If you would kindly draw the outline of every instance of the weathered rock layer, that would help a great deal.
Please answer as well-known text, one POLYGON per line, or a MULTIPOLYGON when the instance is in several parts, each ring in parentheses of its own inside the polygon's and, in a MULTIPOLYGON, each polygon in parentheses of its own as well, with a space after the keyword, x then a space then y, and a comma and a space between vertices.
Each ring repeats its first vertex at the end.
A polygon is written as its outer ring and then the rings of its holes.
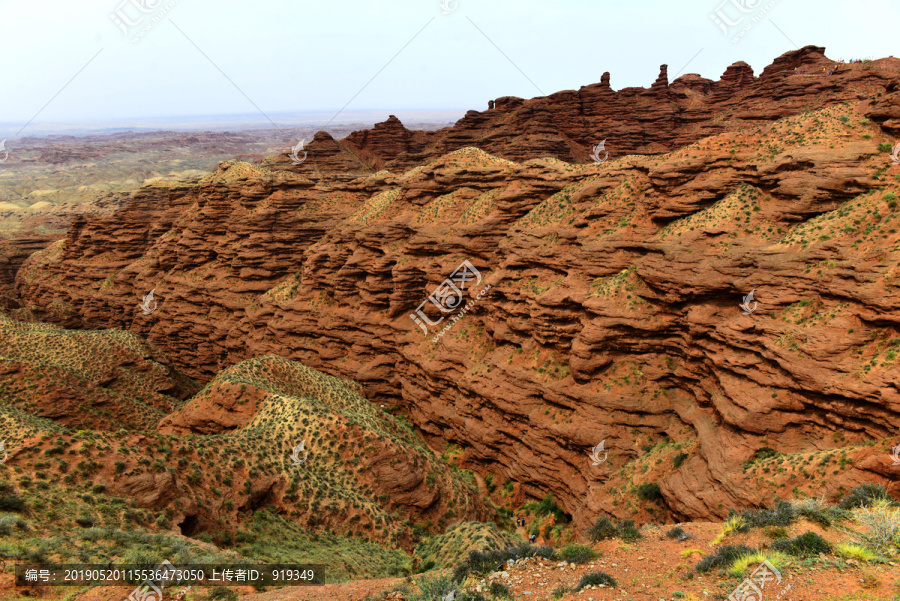
MULTIPOLYGON (((747 123, 763 123, 811 109, 867 98, 875 91, 895 91, 900 59, 882 59, 870 64, 837 64, 825 56, 823 47, 809 46, 782 55, 755 77, 752 68, 742 61, 729 66, 718 82, 688 73, 669 83, 666 64, 661 66, 660 75, 650 88, 625 88, 615 92, 610 85, 610 73, 604 73, 601 82, 532 99, 505 97, 490 101, 488 111, 470 111, 452 127, 431 132, 407 130, 395 116, 371 129, 355 132, 339 142, 375 169, 404 170, 463 147, 473 146, 515 162, 547 156, 571 162, 588 162, 592 147, 604 140, 612 158, 669 151, 747 123)), ((897 94, 891 100, 879 99, 873 116, 900 132, 897 94)))
POLYGON ((71 326, 124 328, 141 333, 176 359, 180 368, 203 380, 248 357, 274 353, 361 383, 369 400, 397 404, 434 443, 460 445, 470 468, 517 482, 530 497, 552 492, 581 523, 602 512, 633 518, 653 515, 654 505, 634 509, 616 500, 634 484, 658 485, 664 515, 679 518, 723 517, 730 508, 764 504, 795 489, 833 496, 862 482, 879 481, 897 489, 900 473, 881 442, 900 433, 900 320, 897 168, 883 151, 897 94, 887 89, 900 72, 891 60, 829 76, 820 73, 821 49, 809 48, 783 56, 754 80, 743 65, 730 68, 719 83, 687 77, 640 92, 593 90, 609 101, 586 101, 573 91, 531 101, 499 99, 489 113, 503 113, 519 139, 504 138, 503 127, 475 114, 496 137, 476 143, 465 119, 436 142, 392 122, 339 143, 322 134, 310 146, 331 150, 298 166, 282 155, 256 166, 230 162, 197 184, 147 187, 113 217, 80 221, 56 244, 32 256, 16 276, 20 301, 44 319, 71 326), (520 159, 551 155, 582 160, 588 140, 617 139, 581 123, 581 139, 521 138, 545 122, 570 123, 562 98, 588 112, 619 102, 618 113, 653 127, 620 130, 618 148, 678 151, 654 156, 629 156, 597 165, 573 165, 552 157, 513 163, 464 144, 520 159), (766 446, 784 454, 784 464, 771 474, 755 470, 754 455, 766 446), (725 125, 709 118, 711 105, 730 102, 736 121, 725 125), (145 317, 135 305, 152 288, 159 300, 159 310, 145 317), (647 94, 663 94, 696 107, 690 110, 650 102, 647 94), (595 466, 586 454, 602 440, 609 457, 595 466), (465 277, 445 282, 466 259, 479 272, 465 277), (466 314, 439 336, 463 303, 466 314), (389 171, 439 155, 401 174, 389 171))

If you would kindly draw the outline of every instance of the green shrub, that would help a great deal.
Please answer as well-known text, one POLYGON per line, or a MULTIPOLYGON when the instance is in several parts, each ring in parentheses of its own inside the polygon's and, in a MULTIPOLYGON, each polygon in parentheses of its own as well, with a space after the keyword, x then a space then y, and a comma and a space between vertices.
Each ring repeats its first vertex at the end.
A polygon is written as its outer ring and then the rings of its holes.
POLYGON ((662 495, 658 484, 652 483, 638 485, 637 492, 637 496, 643 500, 654 501, 658 501, 662 499, 662 495))
POLYGON ((780 454, 773 449, 769 447, 762 447, 756 451, 754 455, 751 459, 746 462, 746 465, 748 465, 771 458, 776 457, 780 454))
POLYGON ((756 553, 756 550, 745 545, 725 545, 717 548, 715 553, 705 557, 696 565, 695 572, 707 572, 714 568, 730 566, 733 562, 743 556, 756 553))
POLYGON ((548 494, 538 503, 531 502, 524 505, 523 508, 534 512, 536 516, 549 515, 553 515, 556 522, 560 523, 566 521, 564 512, 558 507, 552 494, 548 494))
POLYGON ((822 537, 814 532, 809 531, 794 538, 774 541, 771 545, 772 550, 783 552, 794 556, 806 558, 829 552, 831 548, 830 544, 822 537))
POLYGON ((480 551, 471 550, 467 559, 454 570, 453 581, 463 582, 469 573, 484 575, 499 569, 509 560, 516 560, 529 557, 539 557, 547 559, 552 559, 556 558, 555 550, 548 546, 536 546, 529 543, 523 543, 518 546, 505 549, 492 549, 480 551))
POLYGON ((630 519, 617 523, 612 522, 609 518, 601 515, 587 531, 587 535, 592 542, 597 542, 617 537, 629 542, 643 537, 630 519))
POLYGON ((891 144, 887 143, 880 143, 878 146, 878 150, 881 152, 889 153, 891 152, 893 148, 891 144))
POLYGON ((5 514, 0 517, 0 536, 8 536, 12 534, 14 527, 24 530, 28 530, 28 523, 13 514, 5 514))
POLYGON ((423 600, 432 600, 430 599, 440 600, 450 593, 457 589, 457 584, 447 577, 440 575, 431 576, 425 575, 419 580, 418 585, 423 600))
POLYGON ((625 541, 632 541, 643 538, 643 536, 637 528, 632 520, 625 520, 619 524, 618 529, 620 538, 625 541))
POLYGON ((733 510, 730 512, 729 517, 737 516, 741 518, 748 528, 756 528, 770 526, 788 526, 797 518, 793 506, 789 502, 782 500, 778 500, 773 507, 768 509, 750 510, 744 512, 738 513, 733 510))
POLYGON ((239 597, 238 593, 230 587, 224 586, 214 586, 208 590, 206 599, 210 601, 216 600, 227 601, 236 601, 239 597))
POLYGON ((677 539, 678 541, 682 541, 691 538, 681 527, 676 526, 668 531, 666 534, 667 537, 671 539, 677 539))
POLYGON ((49 544, 45 541, 41 541, 35 548, 27 549, 22 558, 32 563, 40 564, 44 564, 48 563, 48 554, 50 551, 49 544))
POLYGON ((461 583, 465 581, 471 570, 468 562, 463 562, 455 567, 453 572, 451 578, 454 582, 459 582, 461 583))
POLYGON ((597 542, 603 540, 614 538, 618 534, 618 530, 615 524, 608 518, 601 515, 587 531, 587 535, 592 542, 597 542))
POLYGON ((82 527, 86 528, 94 526, 96 520, 93 516, 86 514, 82 514, 74 519, 75 523, 82 527))
POLYGON ((489 593, 492 598, 499 599, 507 599, 512 598, 509 589, 501 583, 495 582, 490 584, 489 593))
POLYGON ((683 463, 689 456, 688 454, 681 452, 683 453, 679 453, 673 457, 673 464, 675 468, 679 468, 683 463))
POLYGON ((891 500, 883 485, 879 484, 864 484, 851 490, 849 494, 840 501, 839 507, 846 510, 865 507, 871 507, 877 500, 891 500))
POLYGON ((816 499, 804 499, 804 500, 792 503, 796 514, 818 524, 824 528, 828 528, 835 522, 847 519, 851 516, 850 511, 836 507, 832 507, 826 506, 823 502, 816 499))
POLYGON ((781 527, 770 526, 765 529, 766 535, 773 539, 784 539, 789 538, 787 528, 781 527))
POLYGON ((153 568, 164 560, 156 554, 146 550, 132 547, 125 552, 121 563, 147 569, 153 568))
POLYGON ((557 600, 572 590, 567 587, 563 586, 559 586, 551 592, 551 597, 555 600, 557 600))
POLYGON ((613 577, 606 573, 601 571, 597 571, 583 575, 574 589, 576 592, 581 590, 587 586, 594 586, 605 585, 611 587, 617 587, 617 582, 613 577))
POLYGON ((26 509, 26 504, 23 499, 16 495, 4 495, 0 497, 0 511, 8 511, 21 512, 26 509))
POLYGON ((593 559, 598 555, 589 547, 577 544, 569 544, 560 549, 559 553, 559 557, 570 563, 582 563, 593 559))
POLYGON ((873 502, 872 506, 863 508, 854 515, 855 519, 865 527, 865 533, 856 534, 857 542, 880 554, 887 555, 900 550, 900 511, 896 510, 895 504, 892 500, 880 499, 873 502))
POLYGON ((428 560, 421 566, 419 572, 426 572, 434 568, 436 564, 434 560, 428 560))

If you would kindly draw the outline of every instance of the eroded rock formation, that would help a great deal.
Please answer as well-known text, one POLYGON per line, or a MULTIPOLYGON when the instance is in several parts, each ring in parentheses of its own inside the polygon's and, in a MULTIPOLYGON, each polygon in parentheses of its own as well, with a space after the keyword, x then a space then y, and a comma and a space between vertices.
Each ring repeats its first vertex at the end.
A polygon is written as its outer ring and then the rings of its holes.
POLYGON ((309 146, 311 158, 296 166, 282 154, 260 164, 228 163, 197 184, 147 187, 112 218, 91 219, 71 229, 66 239, 32 256, 19 272, 15 286, 22 302, 43 318, 72 326, 119 327, 138 332, 169 353, 190 374, 204 380, 242 359, 272 353, 360 382, 371 401, 396 403, 437 446, 453 443, 465 450, 465 466, 515 482, 532 498, 551 492, 582 525, 600 512, 641 520, 659 510, 652 504, 634 508, 618 502, 633 485, 658 485, 662 515, 677 518, 723 517, 730 508, 764 504, 795 489, 834 497, 860 482, 881 481, 897 492, 899 475, 882 441, 900 434, 900 337, 898 169, 880 149, 892 116, 887 87, 900 73, 893 58, 822 75, 822 49, 809 47, 780 57, 757 78, 738 63, 718 83, 687 75, 666 86, 664 72, 652 90, 610 91, 607 83, 531 100, 500 98, 487 113, 470 112, 456 127, 433 134, 406 132, 394 121, 337 142, 322 134, 309 146), (450 316, 431 305, 424 313, 439 325, 424 333, 409 316, 465 259, 470 261, 482 278, 464 291, 466 302, 492 286, 445 335, 433 341, 450 316), (612 159, 600 165, 574 165, 558 159, 585 160, 587 144, 607 137, 610 150, 672 153, 612 159), (139 298, 154 288, 161 308, 149 317, 134 309, 139 298), (784 455, 772 474, 753 459, 767 447, 784 455), (586 454, 603 439, 609 456, 594 466, 586 454), (729 123, 710 118, 728 107, 729 123))
MULTIPOLYGON (((670 151, 746 123, 765 123, 808 109, 855 101, 895 85, 900 59, 888 58, 869 64, 841 64, 831 76, 824 76, 823 68, 833 69, 836 63, 825 56, 823 47, 809 46, 782 54, 756 78, 750 65, 741 61, 728 67, 718 82, 692 74, 682 75, 669 84, 667 65, 662 65, 659 76, 649 88, 625 88, 616 92, 610 87, 610 73, 604 73, 600 83, 532 99, 505 97, 490 101, 487 112, 470 111, 452 127, 430 132, 407 130, 394 116, 370 129, 352 133, 340 143, 364 158, 375 169, 405 170, 459 148, 474 146, 500 157, 516 161, 551 156, 570 162, 587 162, 591 147, 605 138, 612 157, 670 151)), ((897 121, 896 100, 879 99, 875 115, 897 121)))

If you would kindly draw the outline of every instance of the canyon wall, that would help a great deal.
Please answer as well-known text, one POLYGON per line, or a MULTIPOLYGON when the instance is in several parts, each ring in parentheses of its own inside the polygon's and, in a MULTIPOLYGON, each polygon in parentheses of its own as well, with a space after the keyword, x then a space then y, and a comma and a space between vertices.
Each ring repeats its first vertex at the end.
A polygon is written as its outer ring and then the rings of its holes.
POLYGON ((663 76, 650 90, 610 92, 608 82, 586 88, 530 101, 498 99, 493 108, 433 134, 401 131, 393 120, 338 142, 323 132, 307 147, 311 157, 298 166, 283 154, 254 165, 232 161, 197 183, 145 186, 115 216, 77 220, 64 239, 31 256, 16 276, 18 301, 40 319, 72 327, 125 329, 139 333, 170 354, 180 369, 203 381, 247 358, 273 353, 361 383, 369 401, 396 405, 438 448, 451 443, 464 450, 464 465, 497 482, 514 480, 527 497, 552 493, 580 525, 603 513, 634 519, 724 517, 730 508, 769 504, 776 495, 839 493, 863 482, 881 482, 900 494, 900 474, 884 444, 900 435, 900 294, 900 236, 897 232, 900 169, 881 149, 897 115, 899 62, 890 58, 825 76, 821 49, 810 47, 780 57, 756 79, 745 65, 732 66, 719 83, 686 76, 667 86, 663 76), (580 164, 591 141, 606 138, 612 159, 601 164, 580 164), (622 496, 636 484, 660 487, 656 501, 634 506, 622 496), (454 313, 458 288, 472 308, 435 341, 454 313), (596 115, 595 127, 566 116, 569 104, 596 115), (146 317, 136 305, 152 288, 159 309, 146 317), (467 259, 478 275, 446 282, 467 259), (587 453, 603 440, 608 457, 593 463, 587 453), (770 467, 754 460, 769 448, 781 454, 770 467), (628 115, 620 132, 600 133, 618 115, 628 115), (626 106, 603 116, 613 97, 626 106), (558 133, 537 135, 549 122, 558 133), (669 98, 678 111, 652 99, 669 98), (478 140, 480 128, 498 135, 478 140))

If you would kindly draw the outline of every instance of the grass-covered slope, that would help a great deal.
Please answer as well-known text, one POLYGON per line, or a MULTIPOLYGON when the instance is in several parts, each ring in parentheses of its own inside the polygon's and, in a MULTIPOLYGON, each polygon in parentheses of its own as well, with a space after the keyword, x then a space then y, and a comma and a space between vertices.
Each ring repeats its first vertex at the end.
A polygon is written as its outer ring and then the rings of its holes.
POLYGON ((328 580, 399 575, 414 569, 410 552, 415 542, 461 520, 490 520, 498 515, 476 491, 473 479, 433 454, 406 421, 365 400, 357 383, 329 376, 275 355, 252 359, 228 368, 186 402, 170 395, 196 391, 197 386, 168 366, 168 358, 134 334, 117 331, 71 331, 45 324, 22 322, 0 316, 0 437, 10 455, 0 468, 0 557, 38 562, 102 563, 113 562, 157 563, 165 559, 183 563, 241 560, 324 564, 328 580))
MULTIPOLYGON (((18 321, 0 313, 0 413, 6 415, 15 413, 27 421, 26 414, 36 417, 47 417, 74 428, 112 430, 125 427, 130 430, 152 430, 160 419, 180 406, 184 400, 200 388, 188 378, 174 369, 165 355, 133 333, 115 330, 85 331, 68 330, 48 324, 18 321)), ((24 432, 10 433, 13 440, 20 440, 24 432)))

